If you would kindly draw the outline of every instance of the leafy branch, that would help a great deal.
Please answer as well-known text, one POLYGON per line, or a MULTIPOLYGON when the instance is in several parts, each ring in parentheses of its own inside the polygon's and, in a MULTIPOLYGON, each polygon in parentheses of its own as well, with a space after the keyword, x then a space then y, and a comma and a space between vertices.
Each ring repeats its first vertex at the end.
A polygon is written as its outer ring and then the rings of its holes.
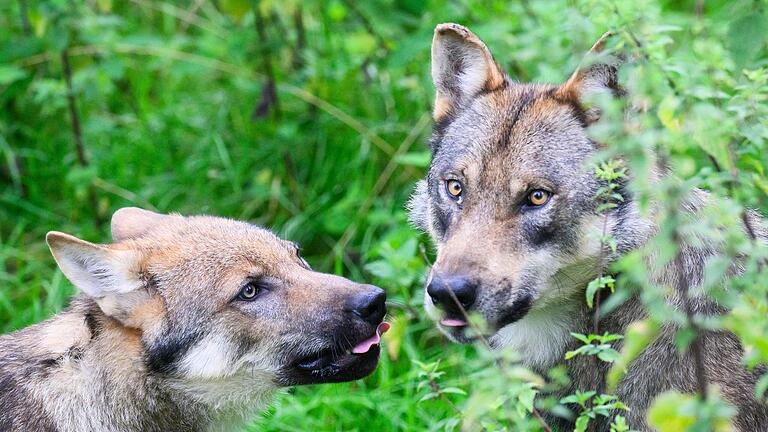
MULTIPOLYGON (((578 391, 573 394, 565 397, 559 401, 563 404, 576 404, 582 409, 576 420, 574 432, 585 432, 591 420, 595 420, 599 417, 610 417, 612 412, 618 410, 628 410, 627 406, 619 400, 616 396, 603 394, 598 394, 594 391, 588 391, 584 392, 578 391)), ((614 422, 614 424, 624 425, 625 423, 622 417, 621 421, 617 418, 614 422)), ((616 429, 612 426, 612 430, 616 429)))

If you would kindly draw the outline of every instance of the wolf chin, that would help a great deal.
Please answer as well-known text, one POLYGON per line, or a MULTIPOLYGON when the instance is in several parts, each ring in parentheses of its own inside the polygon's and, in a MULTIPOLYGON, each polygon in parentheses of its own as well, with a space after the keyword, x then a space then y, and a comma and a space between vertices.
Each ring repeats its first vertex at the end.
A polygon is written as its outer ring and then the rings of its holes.
MULTIPOLYGON (((601 54, 607 34, 591 49, 589 64, 580 68, 562 85, 527 84, 512 81, 495 61, 485 44, 469 30, 457 24, 442 24, 436 27, 432 47, 432 77, 436 90, 433 115, 435 124, 430 144, 432 159, 426 179, 419 182, 409 204, 410 221, 430 235, 436 247, 436 260, 430 272, 425 292, 425 311, 451 340, 464 343, 473 341, 465 312, 480 314, 488 327, 486 336, 492 347, 515 349, 529 367, 542 373, 563 362, 564 354, 580 345, 569 332, 592 333, 592 312, 584 303, 586 284, 596 277, 604 215, 597 212, 596 192, 603 185, 588 168, 588 162, 602 147, 587 135, 588 126, 599 120, 600 112, 585 102, 602 94, 619 97, 624 93, 617 81, 619 58, 601 54)), ((674 342, 675 328, 669 324, 631 365, 615 394, 631 408, 624 415, 635 430, 649 431, 644 415, 655 395, 667 390, 693 392, 696 388, 694 362, 690 353, 679 353, 674 342)), ((754 383, 766 370, 764 365, 748 371, 740 363, 743 351, 735 335, 721 330, 701 335, 706 377, 738 411, 732 422, 741 432, 768 430, 768 408, 754 397, 754 383)), ((618 255, 642 247, 658 230, 657 214, 642 214, 627 188, 621 187, 622 202, 607 212, 607 230, 617 242, 618 255)), ((685 242, 681 251, 682 270, 669 265, 652 274, 652 281, 661 286, 677 286, 680 271, 693 289, 702 281, 705 262, 718 254, 718 246, 703 238, 685 242)), ((571 383, 562 393, 594 389, 595 383, 602 382, 608 367, 584 355, 567 362, 571 383)), ((638 298, 631 298, 599 321, 600 332, 624 333, 630 323, 647 317, 638 298)), ((713 201, 705 191, 695 190, 684 202, 682 211, 687 217, 696 218, 713 201)), ((692 312, 705 315, 723 314, 722 307, 702 297, 692 298, 692 312)), ((760 242, 768 239, 766 224, 757 214, 749 211, 745 219, 760 242)), ((563 430, 574 428, 571 421, 550 416, 549 421, 563 430)), ((675 291, 666 298, 672 307, 682 308, 682 297, 675 291)), ((650 182, 656 182, 671 174, 660 164, 650 182)), ((607 420, 597 429, 608 431, 607 420)))
POLYGON ((120 209, 112 218, 113 245, 98 245, 58 232, 47 233, 47 242, 63 274, 81 291, 66 310, 51 319, 0 338, 0 431, 192 431, 237 429, 266 406, 276 389, 292 385, 347 381, 365 377, 377 367, 379 335, 389 327, 381 321, 385 313, 385 294, 380 288, 355 283, 340 277, 314 272, 300 256, 298 247, 262 228, 243 222, 207 216, 163 215, 135 208, 120 209))

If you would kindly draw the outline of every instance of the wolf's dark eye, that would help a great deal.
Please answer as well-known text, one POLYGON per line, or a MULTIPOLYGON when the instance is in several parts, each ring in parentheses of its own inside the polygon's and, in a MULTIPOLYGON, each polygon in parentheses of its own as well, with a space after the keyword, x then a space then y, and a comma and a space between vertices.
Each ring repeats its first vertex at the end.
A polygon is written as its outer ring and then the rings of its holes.
POLYGON ((529 193, 527 199, 529 205, 536 206, 541 206, 547 203, 551 197, 551 193, 545 190, 537 189, 529 193))
POLYGON ((461 182, 455 179, 451 179, 446 181, 445 186, 446 184, 446 190, 450 196, 454 199, 458 201, 461 197, 463 192, 463 186, 461 182))
POLYGON ((264 289, 256 281, 251 281, 242 287, 237 297, 238 300, 246 301, 250 301, 256 298, 264 289))

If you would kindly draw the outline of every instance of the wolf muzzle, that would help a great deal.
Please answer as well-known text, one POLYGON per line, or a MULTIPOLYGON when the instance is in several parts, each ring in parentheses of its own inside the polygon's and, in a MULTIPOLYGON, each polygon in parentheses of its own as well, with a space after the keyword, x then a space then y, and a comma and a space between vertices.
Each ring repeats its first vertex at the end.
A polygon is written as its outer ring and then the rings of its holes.
POLYGON ((464 313, 471 308, 477 298, 478 284, 467 276, 463 275, 453 275, 442 273, 434 274, 427 287, 427 292, 435 306, 443 309, 449 317, 461 319, 464 319, 464 313))

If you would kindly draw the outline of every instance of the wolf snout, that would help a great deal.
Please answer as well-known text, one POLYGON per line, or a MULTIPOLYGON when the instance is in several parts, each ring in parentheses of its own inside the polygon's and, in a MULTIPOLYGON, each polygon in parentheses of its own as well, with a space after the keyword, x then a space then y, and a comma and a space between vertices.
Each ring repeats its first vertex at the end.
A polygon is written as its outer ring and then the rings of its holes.
POLYGON ((349 298, 346 304, 345 311, 350 312, 373 326, 377 326, 383 319, 386 312, 386 305, 385 307, 386 296, 385 292, 380 288, 370 285, 366 285, 362 293, 355 294, 349 298))
POLYGON ((475 302, 477 295, 477 284, 468 277, 463 275, 434 274, 427 287, 427 292, 435 306, 443 308, 448 314, 458 316, 462 315, 461 309, 468 310, 475 302))

